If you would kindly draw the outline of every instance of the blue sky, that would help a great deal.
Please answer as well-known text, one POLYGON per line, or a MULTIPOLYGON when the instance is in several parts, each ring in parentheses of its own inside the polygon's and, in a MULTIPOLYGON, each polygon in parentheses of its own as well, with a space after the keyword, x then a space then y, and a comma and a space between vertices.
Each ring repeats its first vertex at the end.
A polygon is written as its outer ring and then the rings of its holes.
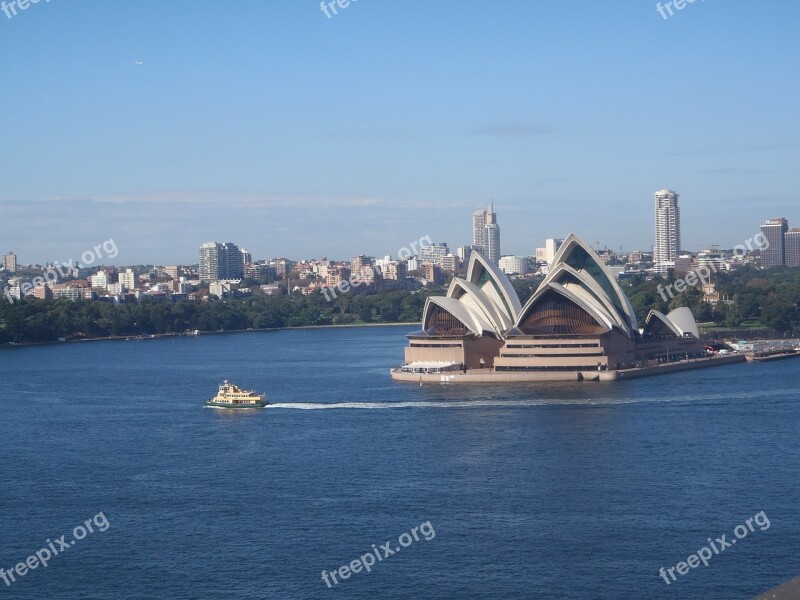
POLYGON ((651 0, 584 1, 358 0, 328 20, 316 0, 172 1, 43 0, 10 19, 0 12, 0 251, 15 250, 21 262, 64 260, 113 237, 119 249, 118 264, 196 262, 197 247, 204 241, 235 241, 259 258, 277 256, 346 258, 358 253, 389 255, 425 235, 454 247, 470 242, 470 214, 494 198, 506 254, 530 254, 548 238, 573 233, 616 249, 651 248, 653 241, 653 192, 666 186, 681 193, 684 247, 695 250, 715 243, 729 248, 753 236, 764 219, 781 215, 800 227, 798 77, 800 3, 741 0, 698 0, 664 21, 651 0))

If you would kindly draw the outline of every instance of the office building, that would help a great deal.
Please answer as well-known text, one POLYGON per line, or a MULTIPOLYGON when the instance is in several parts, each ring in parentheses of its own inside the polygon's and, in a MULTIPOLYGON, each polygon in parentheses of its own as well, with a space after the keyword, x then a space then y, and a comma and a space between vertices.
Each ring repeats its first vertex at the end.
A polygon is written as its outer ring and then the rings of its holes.
POLYGON ((502 272, 506 274, 518 274, 520 275, 528 273, 529 269, 529 262, 527 257, 515 256, 509 256, 500 257, 499 263, 499 267, 502 272))
POLYGON ((761 267, 766 268, 786 265, 785 239, 785 235, 788 231, 788 221, 784 218, 776 218, 772 219, 768 219, 765 224, 761 226, 761 231, 768 244, 767 247, 761 250, 761 267))
POLYGON ((464 263, 468 263, 469 259, 474 247, 470 245, 471 246, 462 246, 458 248, 456 253, 460 261, 464 263))
MULTIPOLYGON (((118 281, 123 290, 135 290, 138 286, 138 276, 132 269, 128 268, 118 274, 118 281)), ((178 279, 176 277, 172 279, 178 279)))
POLYGON ((788 267, 800 267, 800 228, 791 228, 785 235, 785 262, 788 267))
MULTIPOLYGON (((552 239, 547 239, 545 244, 543 262, 546 262, 549 266, 553 262, 556 254, 564 241, 563 239, 559 239, 551 238, 552 239)), ((537 253, 537 260, 538 258, 538 251, 537 253)))
POLYGON ((717 249, 707 249, 698 253, 697 258, 698 267, 704 267, 709 269, 715 273, 725 269, 725 258, 722 253, 717 249))
POLYGON ((16 255, 12 252, 8 252, 8 253, 4 255, 4 266, 5 270, 12 273, 16 272, 17 268, 17 259, 16 255))
POLYGON ((685 275, 690 271, 693 270, 694 261, 691 255, 686 254, 682 254, 676 258, 674 268, 674 272, 676 277, 681 277, 685 275))
POLYGON ((486 250, 485 254, 487 259, 494 264, 498 263, 500 256, 500 229, 498 223, 488 223, 485 228, 486 250))
POLYGON ((89 277, 90 285, 92 289, 97 289, 106 290, 107 286, 112 281, 107 271, 101 270, 95 274, 89 277))
POLYGON ((447 254, 440 259, 439 265, 442 271, 449 273, 454 273, 458 270, 459 266, 459 260, 457 256, 453 254, 447 254))
POLYGON ((473 243, 472 248, 482 252, 485 252, 485 244, 486 210, 478 210, 473 213, 473 243))
POLYGON ((34 288, 33 293, 34 297, 38 299, 44 300, 48 300, 53 298, 53 291, 49 286, 45 285, 39 285, 34 288))
POLYGON ((418 259, 420 263, 428 263, 441 266, 441 262, 444 257, 449 254, 448 244, 444 243, 434 243, 430 245, 422 247, 419 252, 418 259))

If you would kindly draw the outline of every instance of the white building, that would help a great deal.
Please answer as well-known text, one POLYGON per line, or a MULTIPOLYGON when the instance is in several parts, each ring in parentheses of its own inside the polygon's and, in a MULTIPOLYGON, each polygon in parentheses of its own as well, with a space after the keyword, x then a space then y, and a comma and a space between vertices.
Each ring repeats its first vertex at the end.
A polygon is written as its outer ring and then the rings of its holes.
POLYGON ((242 251, 233 243, 208 242, 201 245, 199 252, 199 276, 202 281, 210 281, 228 278, 242 278, 244 269, 244 257, 242 251))
POLYGON ((718 250, 704 250, 698 253, 697 258, 699 267, 706 267, 715 272, 716 272, 726 269, 726 262, 722 253, 718 250))
POLYGON ((473 246, 462 246, 458 248, 456 253, 460 261, 464 262, 468 262, 470 258, 471 253, 473 249, 473 246))
POLYGON ((134 273, 132 269, 129 268, 119 273, 118 278, 119 283, 125 289, 130 290, 135 290, 138 286, 138 277, 136 273, 134 273))
POLYGON ((485 229, 486 231, 486 246, 485 257, 491 262, 496 265, 500 258, 500 228, 498 224, 493 222, 486 225, 485 229))
POLYGON ((109 283, 109 277, 108 273, 104 270, 99 270, 95 275, 90 276, 89 281, 91 288, 95 289, 106 290, 109 283))
POLYGON ((546 240, 545 249, 545 261, 548 265, 552 264, 554 260, 557 253, 564 241, 563 239, 557 239, 554 238, 546 240))
MULTIPOLYGON (((492 202, 490 206, 483 210, 473 212, 473 248, 479 251, 488 259, 496 265, 501 255, 500 242, 500 230, 492 202)), ((466 259, 462 256, 462 260, 466 259)))
POLYGON ((506 274, 520 274, 520 275, 528 273, 529 269, 529 261, 527 257, 509 255, 501 257, 499 261, 499 267, 502 272, 506 274))
POLYGON ((82 288, 72 287, 68 287, 66 288, 57 288, 53 290, 53 297, 57 299, 60 298, 66 298, 71 300, 76 301, 84 298, 85 294, 82 288))
POLYGON ((564 241, 563 239, 550 238, 545 241, 545 247, 536 249, 536 258, 537 262, 551 264, 554 259, 556 254, 564 241))
POLYGON ((653 269, 653 273, 660 275, 667 275, 670 269, 675 269, 675 261, 665 261, 663 262, 655 263, 653 269))
POLYGON ((655 231, 654 262, 657 268, 657 272, 662 272, 658 267, 659 263, 674 262, 680 252, 681 246, 680 223, 680 212, 678 204, 679 195, 675 191, 665 189, 655 193, 655 231))
POLYGON ((425 262, 441 266, 441 262, 444 256, 449 254, 448 244, 444 243, 434 243, 428 246, 424 246, 419 250, 418 258, 421 263, 425 263, 425 262))
POLYGON ((232 290, 231 284, 226 282, 220 281, 215 281, 209 284, 209 291, 210 295, 219 297, 220 298, 224 297, 230 294, 232 290))
POLYGON ((486 210, 484 209, 473 212, 473 248, 484 253, 486 244, 485 240, 486 210))

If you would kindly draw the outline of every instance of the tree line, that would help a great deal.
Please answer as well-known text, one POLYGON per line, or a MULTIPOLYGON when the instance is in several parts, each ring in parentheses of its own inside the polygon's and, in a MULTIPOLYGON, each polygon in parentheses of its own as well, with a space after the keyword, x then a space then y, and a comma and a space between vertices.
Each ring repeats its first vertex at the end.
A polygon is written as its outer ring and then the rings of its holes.
MULTIPOLYGON (((427 296, 444 294, 446 288, 438 287, 412 291, 376 291, 367 289, 340 295, 329 303, 319 291, 306 296, 298 293, 280 297, 261 295, 205 301, 129 300, 118 304, 100 300, 71 301, 66 299, 48 300, 26 299, 12 304, 0 299, 0 344, 13 343, 52 342, 61 339, 84 339, 104 337, 180 333, 192 330, 221 331, 367 323, 419 322, 427 296)), ((622 286, 630 298, 638 319, 642 324, 651 308, 665 313, 682 306, 690 307, 698 322, 727 328, 765 327, 782 336, 800 329, 800 269, 779 268, 759 270, 750 267, 714 275, 714 283, 722 298, 730 301, 712 305, 704 301, 702 289, 692 287, 672 298, 659 293, 659 285, 665 286, 675 281, 674 273, 650 280, 636 277, 622 282, 622 286)), ((541 279, 519 279, 512 282, 523 304, 534 291, 541 279)))
POLYGON ((146 299, 140 301, 130 300, 116 304, 111 301, 54 299, 48 300, 26 299, 13 304, 0 299, 0 344, 13 343, 52 342, 61 339, 86 339, 116 336, 129 337, 144 335, 180 333, 197 329, 203 331, 223 331, 325 325, 343 325, 359 323, 391 323, 420 321, 426 296, 432 293, 441 293, 442 289, 417 292, 394 291, 340 295, 335 301, 327 302, 321 294, 281 296, 254 295, 250 297, 203 301, 182 300, 177 302, 146 299))

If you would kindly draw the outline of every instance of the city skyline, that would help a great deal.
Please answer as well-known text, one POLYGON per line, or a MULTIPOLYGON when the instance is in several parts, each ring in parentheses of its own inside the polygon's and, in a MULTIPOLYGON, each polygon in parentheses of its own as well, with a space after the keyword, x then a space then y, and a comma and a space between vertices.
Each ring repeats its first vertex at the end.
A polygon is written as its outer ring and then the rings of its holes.
MULTIPOLYGON (((334 256, 322 249, 312 256, 293 256, 287 253, 264 255, 252 252, 234 242, 217 242, 204 242, 194 248, 195 261, 178 261, 162 260, 151 262, 126 262, 118 260, 107 260, 100 264, 108 266, 152 265, 156 266, 183 265, 196 265, 203 270, 204 260, 208 264, 208 250, 212 247, 223 253, 230 247, 236 257, 232 269, 234 276, 248 263, 268 260, 287 259, 300 262, 325 259, 338 262, 349 262, 353 257, 367 256, 380 259, 387 257, 394 259, 402 258, 405 247, 399 248, 397 252, 373 253, 357 252, 350 256, 334 256)), ((677 225, 677 234, 667 226, 661 241, 667 251, 680 255, 701 253, 705 251, 731 250, 738 245, 733 243, 730 247, 715 243, 691 248, 683 247, 680 241, 681 218, 678 203, 679 193, 664 189, 655 193, 656 208, 655 215, 656 230, 653 243, 647 248, 625 248, 612 243, 607 244, 601 243, 591 245, 597 252, 606 251, 624 255, 633 252, 651 253, 656 267, 659 262, 659 224, 665 220, 677 225), (666 198, 670 206, 661 206, 666 198)), ((800 228, 789 228, 787 218, 762 219, 756 228, 770 240, 772 254, 777 250, 781 253, 779 257, 772 259, 768 248, 766 264, 770 266, 783 265, 800 267, 800 228), (780 234, 777 238, 768 232, 780 224, 780 234)), ((489 208, 472 212, 473 244, 458 245, 458 252, 475 247, 479 228, 483 232, 487 226, 493 224, 499 247, 499 229, 493 201, 489 208), (478 215, 482 215, 485 225, 478 227, 478 215), (486 215, 491 215, 491 223, 487 223, 486 215)), ((498 264, 500 258, 540 257, 541 262, 550 262, 542 256, 554 254, 563 239, 548 238, 543 241, 546 247, 535 247, 530 252, 516 253, 500 253, 494 263, 498 264)), ((3 260, 0 266, 9 271, 8 265, 13 262, 13 266, 61 264, 80 264, 80 259, 35 261, 20 260, 18 253, 12 249, 7 251, 0 248, 3 260)), ((427 248, 428 253, 435 252, 436 258, 430 260, 436 264, 441 256, 455 254, 456 246, 445 240, 432 242, 427 248)), ((667 266, 674 267, 674 259, 666 262, 667 266)), ((491 259, 483 248, 482 253, 491 259)), ((666 269, 662 266, 660 272, 665 273, 666 269)), ((115 250, 113 257, 117 257, 119 253, 115 250)), ((423 238, 432 239, 427 233, 423 238)), ((229 265, 227 257, 224 264, 229 265)))
POLYGON ((66 259, 105 238, 118 240, 121 263, 193 262, 193 247, 207 239, 240 239, 256 256, 385 255, 425 233, 454 247, 469 243, 469 233, 448 218, 454 211, 470 212, 494 198, 502 221, 504 254, 529 254, 542 240, 575 231, 613 247, 649 249, 652 244, 649 206, 653 191, 665 187, 681 191, 684 246, 734 245, 751 236, 764 214, 788 214, 796 203, 799 126, 785 98, 796 96, 800 86, 788 57, 797 55, 796 23, 800 8, 790 3, 755 12, 750 2, 704 3, 664 21, 651 6, 608 5, 591 13, 570 5, 511 3, 505 9, 443 1, 432 6, 363 2, 329 21, 314 4, 247 4, 220 21, 216 4, 202 1, 181 7, 146 1, 134 4, 75 5, 53 2, 0 22, 0 47, 9 56, 37 44, 3 68, 6 86, 25 95, 3 122, 3 145, 0 149, 0 221, 5 226, 0 244, 31 262, 66 259), (669 57, 653 40, 669 37, 669 57), (608 45, 607 30, 622 32, 608 45), (173 31, 185 32, 176 46, 173 31))

